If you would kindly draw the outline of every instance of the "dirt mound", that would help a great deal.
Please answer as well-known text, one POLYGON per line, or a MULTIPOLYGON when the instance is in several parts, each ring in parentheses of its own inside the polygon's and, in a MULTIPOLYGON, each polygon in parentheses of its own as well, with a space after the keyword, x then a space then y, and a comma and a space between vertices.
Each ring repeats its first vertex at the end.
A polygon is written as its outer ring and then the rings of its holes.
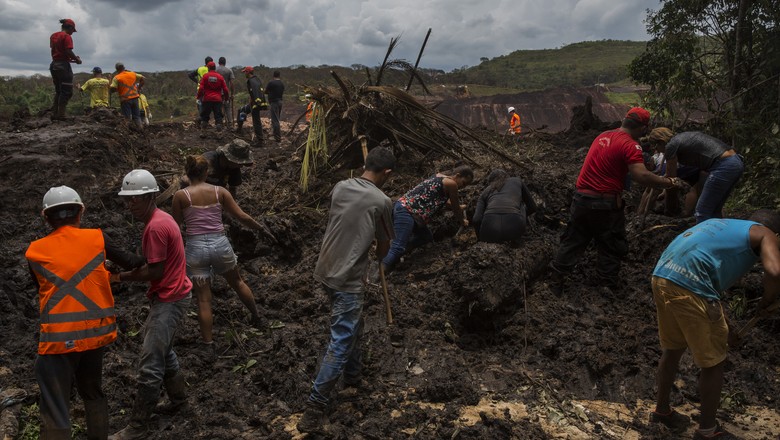
MULTIPOLYGON (((518 248, 477 243, 471 231, 459 235, 449 213, 431 224, 436 241, 407 255, 389 278, 395 325, 386 327, 380 291, 374 286, 366 296, 365 376, 370 386, 357 394, 341 390, 335 399, 329 429, 332 438, 663 438, 670 433, 646 423, 653 396, 655 367, 660 353, 648 275, 664 247, 680 230, 680 221, 650 214, 646 226, 662 225, 649 232, 631 227, 631 253, 624 263, 624 286, 613 294, 585 284, 595 257, 589 253, 560 298, 549 291, 544 268, 566 223, 573 184, 593 131, 530 138, 503 145, 522 165, 509 170, 523 177, 540 206, 525 243, 518 248)), ((255 161, 237 195, 243 209, 266 224, 272 234, 258 234, 229 221, 229 234, 248 284, 274 324, 263 333, 250 327, 237 296, 219 279, 214 287, 216 362, 210 366, 196 355, 198 329, 194 303, 174 341, 189 388, 193 414, 160 421, 163 428, 149 438, 233 439, 238 438, 300 438, 295 427, 328 337, 329 307, 326 295, 311 277, 327 219, 328 194, 333 184, 351 173, 346 170, 329 172, 312 179, 306 195, 297 190, 300 157, 295 146, 285 142, 254 150, 255 161)), ((32 370, 37 342, 38 301, 22 254, 30 241, 49 233, 39 216, 41 195, 51 186, 64 184, 77 188, 87 205, 84 227, 101 227, 126 248, 139 249, 142 225, 132 219, 116 195, 122 175, 139 166, 154 171, 164 190, 181 170, 185 155, 211 150, 235 137, 230 132, 201 138, 190 124, 154 124, 143 133, 131 131, 124 120, 110 114, 52 124, 43 118, 20 115, 14 123, 0 124, 0 175, 6 192, 0 207, 13 214, 0 217, 0 229, 5 244, 0 251, 0 335, 0 396, 14 396, 0 417, 0 430, 13 415, 27 425, 37 417, 31 406, 38 394, 32 370)), ((731 355, 724 391, 723 419, 748 439, 778 436, 778 321, 768 320, 755 329, 743 349, 731 355)), ((115 290, 121 333, 109 350, 104 365, 104 386, 109 397, 112 431, 125 425, 135 392, 134 380, 141 341, 139 331, 148 311, 144 284, 123 284, 115 290)), ((399 196, 434 170, 424 158, 406 156, 398 172, 384 188, 389 195, 399 196)), ((686 356, 676 385, 675 402, 688 413, 695 411, 697 370, 686 356)), ((489 169, 505 165, 476 148, 469 154, 484 166, 477 170, 477 182, 462 192, 471 214, 489 169)), ((761 293, 760 273, 749 275, 735 291, 754 298, 761 293)), ((83 405, 74 397, 74 423, 84 427, 83 405)), ((630 213, 639 195, 628 196, 630 213)), ((436 161, 437 169, 451 164, 436 161)))

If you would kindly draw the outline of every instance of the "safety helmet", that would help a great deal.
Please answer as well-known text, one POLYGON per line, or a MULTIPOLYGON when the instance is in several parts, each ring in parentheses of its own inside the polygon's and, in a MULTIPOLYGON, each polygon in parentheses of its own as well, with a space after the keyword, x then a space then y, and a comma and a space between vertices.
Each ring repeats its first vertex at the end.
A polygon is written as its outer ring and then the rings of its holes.
POLYGON ((160 192, 155 178, 149 171, 141 169, 134 169, 124 177, 121 191, 117 194, 120 196, 131 196, 147 194, 147 193, 160 192))
POLYGON ((516 110, 515 109, 514 107, 513 107, 508 107, 507 112, 510 113, 516 110))
POLYGON ((49 189, 43 198, 42 209, 43 214, 51 208, 64 205, 77 205, 83 207, 83 203, 78 193, 70 187, 62 185, 64 186, 54 187, 49 189))

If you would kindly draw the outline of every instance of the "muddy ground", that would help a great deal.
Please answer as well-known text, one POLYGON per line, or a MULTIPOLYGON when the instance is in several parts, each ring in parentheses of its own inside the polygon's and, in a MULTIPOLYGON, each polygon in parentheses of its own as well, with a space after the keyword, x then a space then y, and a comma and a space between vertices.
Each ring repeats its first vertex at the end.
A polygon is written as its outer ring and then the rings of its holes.
MULTIPOLYGON (((560 298, 549 290, 545 265, 552 256, 567 219, 572 188, 587 147, 597 132, 575 132, 524 138, 517 145, 499 138, 523 166, 509 167, 527 181, 542 210, 533 223, 526 243, 516 249, 501 245, 477 244, 472 231, 459 235, 449 213, 432 224, 437 242, 412 252, 389 278, 395 325, 387 327, 379 288, 371 287, 366 308, 365 376, 370 386, 359 393, 339 392, 330 415, 329 437, 347 439, 421 438, 425 439, 672 438, 666 429, 646 423, 653 402, 655 365, 660 354, 649 280, 653 265, 667 243, 691 220, 649 215, 645 232, 637 227, 632 211, 638 203, 638 187, 627 197, 632 251, 625 261, 622 288, 613 293, 588 285, 594 255, 590 252, 560 298), (510 298, 493 309, 475 299, 492 297, 510 298)), ((192 412, 162 421, 152 439, 302 438, 295 428, 328 337, 329 305, 324 292, 311 277, 327 218, 329 188, 350 171, 332 171, 312 180, 309 193, 301 194, 297 186, 301 153, 287 136, 280 146, 272 142, 254 151, 255 160, 237 199, 244 210, 267 224, 276 239, 272 240, 229 221, 231 237, 245 278, 274 325, 262 332, 249 327, 245 310, 223 280, 215 282, 215 333, 219 356, 213 366, 199 358, 194 350, 199 337, 194 302, 175 339, 192 402, 192 412)), ((229 141, 234 135, 213 133, 204 138, 189 124, 154 124, 143 133, 132 132, 123 120, 107 115, 78 117, 69 123, 50 124, 44 117, 27 117, 0 123, 0 183, 3 187, 0 259, 0 400, 3 406, 0 428, 12 438, 20 428, 34 429, 37 388, 32 371, 37 339, 37 299, 23 255, 29 242, 49 232, 39 215, 41 197, 50 186, 66 184, 78 190, 87 205, 84 227, 101 227, 125 247, 139 250, 142 225, 134 221, 116 195, 123 175, 139 166, 155 172, 163 190, 182 169, 185 155, 210 150, 229 141)), ((775 439, 780 433, 780 354, 777 319, 761 323, 728 362, 721 418, 731 430, 749 439, 775 439)), ((122 284, 114 289, 122 330, 104 362, 104 387, 109 397, 112 431, 125 427, 135 392, 134 380, 141 341, 139 331, 148 311, 144 284, 122 284)), ((429 162, 408 155, 384 190, 396 198, 449 160, 429 162)), ((680 410, 694 416, 697 411, 696 368, 685 355, 673 400, 680 410)), ((470 152, 480 163, 476 183, 461 192, 472 213, 486 173, 501 162, 476 150, 470 152)), ((758 269, 730 293, 755 298, 762 292, 758 269)), ((73 423, 84 428, 84 411, 78 397, 73 397, 73 423)), ((750 311, 736 320, 743 325, 750 311)))

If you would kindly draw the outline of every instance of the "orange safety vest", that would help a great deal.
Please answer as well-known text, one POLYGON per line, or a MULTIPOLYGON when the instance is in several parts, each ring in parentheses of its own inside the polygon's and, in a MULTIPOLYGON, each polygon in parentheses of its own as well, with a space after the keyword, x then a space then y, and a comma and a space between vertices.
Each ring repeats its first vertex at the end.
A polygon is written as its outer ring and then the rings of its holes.
POLYGON ((121 101, 131 100, 140 96, 136 86, 137 76, 134 72, 126 70, 118 74, 114 77, 117 82, 117 92, 121 101))
POLYGON ((516 113, 514 113, 511 118, 510 123, 510 127, 514 134, 520 134, 521 132, 521 121, 520 116, 516 113))
POLYGON ((111 290, 108 272, 105 267, 105 244, 101 229, 82 229, 71 226, 62 226, 47 236, 31 243, 25 255, 39 285, 40 309, 40 335, 38 353, 42 355, 87 351, 108 345, 117 339, 117 330, 113 296, 111 290))
POLYGON ((310 122, 312 117, 315 105, 315 101, 311 101, 307 106, 305 117, 307 122, 310 122))

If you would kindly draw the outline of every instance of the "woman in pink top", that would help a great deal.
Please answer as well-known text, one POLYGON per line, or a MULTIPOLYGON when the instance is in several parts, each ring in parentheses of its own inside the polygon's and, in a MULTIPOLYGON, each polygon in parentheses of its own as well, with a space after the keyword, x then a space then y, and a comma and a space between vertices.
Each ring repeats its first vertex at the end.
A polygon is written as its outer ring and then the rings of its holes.
POLYGON ((225 233, 222 217, 223 210, 249 228, 261 230, 266 228, 240 208, 229 191, 222 187, 204 183, 208 174, 209 164, 206 158, 201 155, 188 157, 185 168, 186 174, 191 182, 190 186, 175 193, 173 200, 172 216, 180 225, 185 224, 185 250, 188 276, 192 279, 194 292, 198 301, 198 316, 203 344, 213 344, 212 330, 213 320, 211 300, 210 278, 214 272, 224 277, 228 283, 237 293, 241 301, 251 313, 252 324, 258 327, 265 327, 266 319, 260 316, 251 290, 241 277, 238 269, 236 257, 225 233))

